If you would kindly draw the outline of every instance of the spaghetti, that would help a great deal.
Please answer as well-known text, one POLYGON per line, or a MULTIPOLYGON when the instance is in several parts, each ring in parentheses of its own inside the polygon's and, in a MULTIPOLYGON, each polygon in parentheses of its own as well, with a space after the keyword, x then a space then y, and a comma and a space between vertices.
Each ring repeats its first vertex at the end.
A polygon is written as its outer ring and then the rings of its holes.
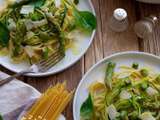
POLYGON ((55 86, 51 88, 48 89, 39 99, 26 114, 26 115, 23 116, 21 120, 52 120, 57 120, 57 119, 61 113, 65 108, 71 99, 73 94, 73 92, 68 92, 70 91, 66 90, 66 84, 65 82, 61 84, 59 83, 55 86))

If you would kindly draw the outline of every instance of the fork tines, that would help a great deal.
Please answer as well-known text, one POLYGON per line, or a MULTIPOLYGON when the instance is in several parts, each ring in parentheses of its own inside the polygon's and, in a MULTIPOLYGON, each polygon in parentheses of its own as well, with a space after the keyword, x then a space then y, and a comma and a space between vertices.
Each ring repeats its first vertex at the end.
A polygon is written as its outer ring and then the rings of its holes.
POLYGON ((62 59, 65 55, 64 50, 62 48, 58 48, 54 51, 55 52, 51 54, 53 55, 51 55, 46 59, 41 60, 40 62, 36 64, 38 66, 39 72, 44 72, 48 70, 56 64, 61 60, 62 60, 62 59))

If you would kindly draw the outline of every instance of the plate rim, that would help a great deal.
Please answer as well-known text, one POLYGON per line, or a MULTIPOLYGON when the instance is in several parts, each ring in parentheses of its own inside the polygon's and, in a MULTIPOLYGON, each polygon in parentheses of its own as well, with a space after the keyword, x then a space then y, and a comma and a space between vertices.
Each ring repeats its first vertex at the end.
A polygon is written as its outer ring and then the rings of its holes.
POLYGON ((84 74, 77 87, 75 93, 73 101, 73 108, 72 106, 73 112, 73 119, 76 120, 77 120, 76 117, 76 106, 75 108, 76 104, 76 99, 78 95, 78 90, 79 92, 80 87, 85 80, 86 78, 90 73, 91 72, 96 68, 102 63, 105 61, 107 61, 109 59, 117 56, 126 55, 132 54, 133 55, 143 55, 157 59, 159 59, 160 61, 160 57, 155 55, 151 53, 144 52, 138 51, 126 51, 124 52, 120 52, 112 54, 106 57, 99 61, 95 64, 84 74))
MULTIPOLYGON (((69 68, 80 60, 86 53, 90 47, 93 42, 96 32, 97 29, 96 29, 92 31, 89 43, 85 51, 79 56, 77 58, 74 62, 70 63, 65 67, 61 69, 54 71, 49 71, 42 73, 38 73, 34 74, 34 73, 25 74, 24 76, 33 77, 44 77, 52 75, 54 75, 63 71, 69 68)), ((97 15, 96 14, 95 9, 91 0, 88 0, 89 4, 91 8, 92 13, 95 15, 95 16, 97 20, 97 15)), ((7 67, 3 64, 0 64, 2 66, 10 71, 15 72, 13 73, 17 73, 18 72, 14 70, 7 67)))

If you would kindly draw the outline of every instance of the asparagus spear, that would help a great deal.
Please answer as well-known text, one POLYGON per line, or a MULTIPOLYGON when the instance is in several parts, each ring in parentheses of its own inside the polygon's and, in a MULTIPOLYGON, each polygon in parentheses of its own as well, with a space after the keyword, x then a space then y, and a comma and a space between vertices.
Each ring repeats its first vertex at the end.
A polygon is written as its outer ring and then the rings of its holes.
POLYGON ((105 80, 105 85, 111 89, 112 89, 112 79, 114 71, 116 64, 112 62, 109 62, 107 66, 105 80))

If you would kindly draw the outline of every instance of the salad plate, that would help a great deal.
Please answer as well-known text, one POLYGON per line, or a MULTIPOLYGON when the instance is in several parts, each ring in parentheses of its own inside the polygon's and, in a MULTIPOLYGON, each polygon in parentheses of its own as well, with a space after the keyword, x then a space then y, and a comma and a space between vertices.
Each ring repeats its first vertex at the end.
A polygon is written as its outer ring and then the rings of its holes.
MULTIPOLYGON (((65 57, 59 62, 49 70, 43 73, 33 73, 27 74, 27 76, 31 76, 36 77, 46 76, 60 72, 66 69, 75 63, 84 55, 91 44, 93 40, 95 34, 95 30, 92 31, 92 32, 88 34, 88 33, 86 34, 82 32, 75 32, 74 35, 75 33, 74 39, 75 37, 74 46, 75 47, 66 49, 65 53, 65 57)), ((16 72, 16 73, 26 69, 31 66, 29 62, 23 62, 17 63, 11 62, 11 58, 8 56, 0 56, 0 64, 11 71, 16 72)), ((77 4, 77 8, 81 11, 89 11, 95 15, 94 7, 93 6, 90 0, 80 0, 78 6, 77 4)), ((1 3, 3 0, 0 1, 1 3)), ((26 10, 22 11, 25 12, 25 11, 26 10)))
MULTIPOLYGON (((132 66, 133 63, 137 63, 139 64, 139 68, 145 68, 147 67, 153 69, 155 73, 159 73, 160 71, 160 58, 157 56, 150 54, 142 52, 138 52, 132 51, 130 52, 125 52, 114 54, 106 58, 99 62, 90 69, 85 75, 82 79, 77 88, 74 99, 73 106, 73 114, 74 120, 79 120, 82 118, 79 116, 86 114, 90 115, 90 112, 88 112, 92 109, 88 109, 88 111, 86 111, 84 110, 88 107, 85 107, 86 104, 91 105, 91 101, 89 101, 86 100, 89 100, 90 88, 90 86, 94 83, 98 81, 98 82, 103 83, 107 73, 106 70, 106 66, 109 61, 116 63, 115 72, 113 73, 120 72, 119 67, 123 65, 124 66, 132 66), (83 112, 85 111, 87 113, 80 113, 81 109, 84 109, 82 110, 83 112), (82 107, 83 105, 83 108, 80 107, 82 107)), ((114 112, 110 115, 114 115, 115 111, 115 107, 114 109, 112 109, 114 112)), ((98 84, 97 87, 99 86, 99 87, 103 85, 98 84)), ((155 120, 154 118, 153 120, 155 120)), ((87 116, 86 117, 87 119, 87 116)))

